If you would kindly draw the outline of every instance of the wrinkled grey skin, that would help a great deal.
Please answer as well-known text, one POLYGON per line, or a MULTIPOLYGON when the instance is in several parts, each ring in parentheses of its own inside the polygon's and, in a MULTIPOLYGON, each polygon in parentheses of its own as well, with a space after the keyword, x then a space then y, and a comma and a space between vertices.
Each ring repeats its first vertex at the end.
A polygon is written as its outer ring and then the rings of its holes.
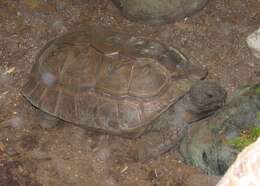
POLYGON ((209 174, 219 175, 223 175, 228 168, 233 162, 240 151, 230 144, 230 140, 238 137, 242 131, 260 125, 260 120, 259 116, 260 112, 260 85, 255 85, 253 86, 248 86, 240 88, 229 102, 221 109, 208 119, 195 124, 190 128, 188 133, 181 142, 180 149, 181 154, 183 155, 187 163, 194 165, 201 168, 209 174))
POLYGON ((112 0, 115 4, 121 11, 124 16, 131 20, 135 21, 144 22, 150 24, 160 24, 173 22, 193 14, 203 8, 206 4, 208 0, 153 0, 112 0))

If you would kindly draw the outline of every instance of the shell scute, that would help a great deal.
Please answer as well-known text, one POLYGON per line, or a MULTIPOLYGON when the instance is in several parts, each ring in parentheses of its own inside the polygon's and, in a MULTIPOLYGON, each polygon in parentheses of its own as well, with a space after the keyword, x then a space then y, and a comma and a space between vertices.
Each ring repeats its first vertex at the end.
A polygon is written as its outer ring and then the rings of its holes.
POLYGON ((103 90, 111 94, 116 95, 122 96, 128 94, 128 84, 130 77, 132 69, 133 64, 132 63, 122 62, 122 61, 111 58, 106 57, 103 61, 103 62, 100 66, 100 70, 98 76, 97 85, 96 83, 96 88, 103 90))
POLYGON ((161 69, 159 65, 156 65, 153 60, 148 60, 142 59, 140 63, 135 63, 132 74, 132 78, 130 84, 129 92, 131 95, 138 96, 142 96, 149 97, 157 95, 162 89, 163 87, 167 85, 167 76, 163 70, 161 69))

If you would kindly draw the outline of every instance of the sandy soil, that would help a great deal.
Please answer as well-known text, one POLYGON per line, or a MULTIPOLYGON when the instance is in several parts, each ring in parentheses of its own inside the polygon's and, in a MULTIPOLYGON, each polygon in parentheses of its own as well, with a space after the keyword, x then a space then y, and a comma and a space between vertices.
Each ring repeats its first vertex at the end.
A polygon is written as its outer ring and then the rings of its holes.
POLYGON ((44 130, 38 126, 40 120, 35 109, 20 95, 21 86, 25 83, 37 53, 42 46, 50 39, 88 23, 94 23, 113 27, 126 32, 155 38, 169 46, 173 46, 181 50, 191 61, 199 63, 208 69, 209 73, 208 79, 218 81, 231 94, 238 86, 255 83, 259 80, 260 73, 258 71, 260 64, 252 55, 246 44, 246 37, 260 26, 260 3, 256 0, 211 0, 205 9, 197 14, 182 21, 162 26, 148 26, 130 22, 123 18, 118 11, 109 0, 65 0, 61 1, 55 0, 26 0, 12 1, 0 0, 0 186, 36 186, 40 185, 51 186, 93 186, 183 186, 207 186, 214 185, 219 178, 206 175, 198 169, 184 164, 177 151, 173 150, 155 160, 144 163, 133 162, 129 160, 121 161, 112 156, 109 147, 111 143, 117 143, 121 145, 130 141, 115 137, 102 135, 90 134, 79 128, 69 125, 63 125, 54 129, 44 130))

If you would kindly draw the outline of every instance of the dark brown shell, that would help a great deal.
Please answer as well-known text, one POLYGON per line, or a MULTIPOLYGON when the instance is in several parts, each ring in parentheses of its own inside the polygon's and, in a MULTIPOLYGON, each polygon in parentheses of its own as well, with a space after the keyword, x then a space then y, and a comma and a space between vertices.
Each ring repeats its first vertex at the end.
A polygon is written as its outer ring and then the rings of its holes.
POLYGON ((92 130, 129 137, 136 137, 143 133, 148 128, 150 122, 162 113, 188 90, 193 80, 202 79, 205 75, 205 70, 194 66, 181 54, 175 49, 166 47, 162 44, 154 40, 131 36, 102 27, 94 26, 66 34, 49 42, 40 52, 33 67, 28 83, 23 88, 23 94, 33 105, 50 114, 61 119, 92 130))

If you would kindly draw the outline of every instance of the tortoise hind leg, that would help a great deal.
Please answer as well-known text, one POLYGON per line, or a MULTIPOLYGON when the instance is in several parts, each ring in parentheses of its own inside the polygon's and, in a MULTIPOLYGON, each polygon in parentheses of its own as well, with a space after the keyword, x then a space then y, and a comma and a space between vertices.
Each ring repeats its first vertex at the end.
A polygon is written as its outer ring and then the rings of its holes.
POLYGON ((39 119, 39 125, 44 129, 49 129, 54 128, 59 125, 60 125, 61 120, 53 116, 46 113, 45 112, 38 109, 37 110, 37 115, 39 119))

